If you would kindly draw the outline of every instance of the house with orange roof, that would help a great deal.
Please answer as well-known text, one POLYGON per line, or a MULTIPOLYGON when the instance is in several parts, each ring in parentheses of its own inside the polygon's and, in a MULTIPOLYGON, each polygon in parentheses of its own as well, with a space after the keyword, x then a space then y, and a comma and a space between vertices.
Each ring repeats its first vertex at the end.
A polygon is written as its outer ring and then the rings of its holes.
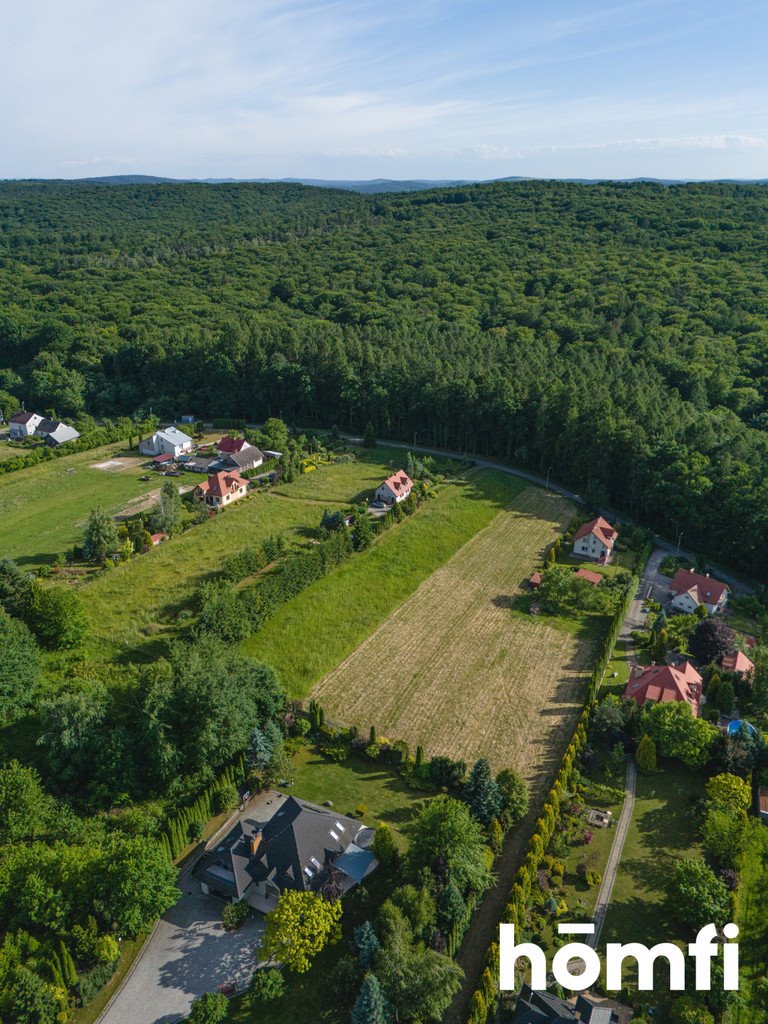
POLYGON ((196 492, 210 508, 219 508, 237 501, 248 493, 248 481, 241 476, 239 472, 234 470, 219 472, 209 475, 206 481, 196 487, 196 492))
POLYGON ((573 538, 573 554, 579 557, 586 558, 602 564, 610 559, 618 534, 608 521, 601 516, 579 526, 573 538))
POLYGON ((755 670, 755 666, 751 659, 741 651, 738 650, 732 654, 724 656, 721 663, 722 667, 725 671, 732 672, 738 675, 742 678, 746 678, 752 675, 755 670))
POLYGON ((647 667, 635 666, 624 693, 624 697, 633 699, 641 706, 649 702, 655 703, 684 702, 688 704, 694 717, 698 717, 702 691, 702 678, 691 662, 685 661, 676 666, 653 664, 647 667))
POLYGON ((413 488, 413 482, 404 470, 400 470, 385 480, 375 491, 375 499, 389 505, 401 502, 409 496, 413 488))
POLYGON ((711 615, 723 610, 727 603, 729 589, 728 585, 714 579, 708 574, 700 574, 691 569, 680 568, 672 580, 670 588, 672 596, 671 601, 672 608, 679 612, 689 614, 695 612, 698 607, 703 604, 711 615))

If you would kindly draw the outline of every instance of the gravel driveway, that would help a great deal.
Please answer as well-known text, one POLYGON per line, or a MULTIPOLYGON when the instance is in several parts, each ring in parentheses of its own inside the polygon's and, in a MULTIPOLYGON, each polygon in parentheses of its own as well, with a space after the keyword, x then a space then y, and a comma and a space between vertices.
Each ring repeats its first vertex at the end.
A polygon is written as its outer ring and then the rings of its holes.
POLYGON ((199 892, 199 885, 187 877, 181 880, 182 895, 178 903, 160 919, 124 984, 99 1019, 99 1024, 169 1024, 182 1020, 188 1013, 194 998, 227 982, 248 981, 255 967, 264 926, 262 916, 250 918, 238 931, 227 933, 221 926, 222 903, 199 892))

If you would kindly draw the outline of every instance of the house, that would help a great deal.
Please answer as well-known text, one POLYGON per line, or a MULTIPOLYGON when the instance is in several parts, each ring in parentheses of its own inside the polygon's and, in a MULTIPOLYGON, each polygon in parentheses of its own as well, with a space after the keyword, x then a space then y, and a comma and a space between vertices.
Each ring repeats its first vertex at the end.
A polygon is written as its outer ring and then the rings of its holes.
POLYGON ((161 531, 150 535, 153 546, 157 546, 161 543, 167 539, 167 534, 163 531, 161 531))
POLYGON ((196 493, 204 500, 206 504, 213 508, 222 507, 240 499, 248 493, 248 481, 241 477, 238 471, 233 470, 217 472, 209 475, 207 481, 199 485, 196 489, 196 493))
POLYGON ((274 909, 282 890, 317 891, 333 874, 343 893, 358 884, 379 865, 370 849, 374 832, 360 822, 317 805, 289 796, 266 823, 260 824, 246 817, 241 819, 217 847, 206 852, 193 868, 192 877, 200 884, 202 893, 235 902, 245 900, 253 907, 264 912, 274 909))
POLYGON ((755 670, 755 666, 751 659, 741 651, 737 651, 732 654, 724 656, 721 663, 722 667, 725 671, 732 672, 738 674, 742 679, 752 675, 755 670))
POLYGON ((244 472, 256 468, 262 464, 264 460, 263 453, 256 447, 249 445, 240 451, 227 453, 221 453, 221 456, 216 464, 217 468, 228 469, 236 469, 241 472, 244 472))
POLYGON ((653 664, 647 667, 635 666, 624 693, 624 697, 634 699, 641 706, 647 702, 664 703, 676 701, 689 703, 693 717, 698 717, 702 690, 702 677, 688 660, 676 666, 660 665, 653 664))
POLYGON ((699 605, 704 604, 710 614, 714 614, 725 609, 729 591, 728 585, 712 579, 708 574, 698 574, 692 569, 679 569, 672 580, 671 587, 671 605, 674 610, 689 614, 695 612, 699 605))
POLYGON ((603 581, 603 576, 596 572, 580 568, 575 574, 577 578, 586 580, 586 581, 594 586, 598 585, 603 581))
POLYGON ((235 438, 227 436, 223 436, 217 443, 217 449, 219 453, 228 454, 239 452, 252 446, 249 442, 243 438, 235 438))
POLYGON ((375 490, 375 499, 389 505, 401 502, 409 496, 413 487, 413 482, 404 470, 400 470, 388 478, 375 490))
POLYGON ((609 560, 618 535, 616 530, 601 516, 581 525, 574 535, 573 542, 573 554, 577 556, 587 558, 603 564, 609 560))
POLYGON ((768 788, 762 787, 758 789, 758 813, 760 819, 763 823, 768 824, 768 788))
POLYGON ((11 440, 16 440, 24 438, 34 434, 39 424, 43 421, 43 417, 36 413, 32 412, 20 411, 11 416, 9 420, 9 436, 11 440))
POLYGON ((148 438, 139 442, 139 451, 143 454, 153 456, 161 454, 170 454, 175 457, 192 450, 193 444, 192 438, 173 426, 171 426, 158 431, 148 438))
POLYGON ((81 435, 75 428, 61 421, 57 421, 43 420, 41 424, 35 429, 35 434, 43 437, 45 443, 50 447, 57 447, 62 444, 72 441, 76 441, 81 435))
POLYGON ((581 993, 572 1003, 546 992, 534 990, 527 984, 523 984, 520 991, 511 1024, 572 1024, 618 1024, 619 1017, 610 1007, 597 1005, 581 993))

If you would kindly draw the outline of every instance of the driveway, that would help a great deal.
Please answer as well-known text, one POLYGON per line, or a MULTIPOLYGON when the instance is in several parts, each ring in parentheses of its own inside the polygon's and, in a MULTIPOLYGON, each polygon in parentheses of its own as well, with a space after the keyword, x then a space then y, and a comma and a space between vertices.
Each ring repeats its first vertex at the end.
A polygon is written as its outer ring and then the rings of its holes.
POLYGON ((194 998, 229 982, 248 982, 258 961, 258 952, 264 928, 263 917, 252 917, 236 932, 226 932, 221 925, 222 903, 199 892, 199 885, 188 876, 181 881, 182 895, 177 904, 161 918, 124 983, 99 1019, 99 1024, 172 1024, 187 1016, 194 998))

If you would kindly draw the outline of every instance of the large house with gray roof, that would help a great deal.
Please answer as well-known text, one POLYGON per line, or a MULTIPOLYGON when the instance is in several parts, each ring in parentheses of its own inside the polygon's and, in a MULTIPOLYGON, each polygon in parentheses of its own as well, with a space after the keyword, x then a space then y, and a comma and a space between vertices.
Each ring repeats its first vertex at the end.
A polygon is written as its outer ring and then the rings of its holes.
POLYGON ((164 454, 170 454, 175 457, 192 450, 193 446, 193 439, 175 427, 171 426, 156 432, 150 437, 143 440, 139 443, 139 450, 142 454, 153 456, 164 454))
POLYGON ((512 1024, 617 1024, 619 1017, 610 1007, 598 1005, 583 995, 578 995, 575 1002, 570 1002, 546 992, 537 991, 524 984, 521 989, 512 1019, 512 1024))
POLYGON ((200 885, 203 893, 234 902, 246 901, 257 910, 267 912, 274 908, 282 891, 288 889, 302 891, 319 890, 332 875, 343 893, 362 881, 378 864, 370 848, 374 831, 355 819, 293 797, 281 798, 282 802, 268 822, 260 823, 244 816, 216 847, 207 850, 194 867, 192 876, 200 885))

